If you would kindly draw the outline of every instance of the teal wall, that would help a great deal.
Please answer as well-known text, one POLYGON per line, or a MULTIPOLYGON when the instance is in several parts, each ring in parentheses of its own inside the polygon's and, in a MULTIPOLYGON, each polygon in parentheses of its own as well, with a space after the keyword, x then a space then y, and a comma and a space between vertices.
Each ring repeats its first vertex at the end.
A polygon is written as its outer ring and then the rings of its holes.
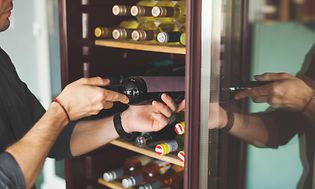
MULTIPOLYGON (((251 76, 267 72, 286 72, 292 74, 294 74, 300 70, 305 55, 315 41, 315 32, 307 28, 300 24, 294 23, 276 23, 264 24, 262 23, 253 25, 252 32, 253 32, 252 45, 252 65, 251 76)), ((302 166, 299 155, 299 142, 296 135, 287 145, 279 147, 278 149, 265 149, 259 148, 249 145, 247 157, 248 157, 247 165, 246 188, 249 189, 295 189, 302 172, 302 166)), ((253 112, 261 111, 265 110, 268 106, 267 104, 260 104, 250 103, 250 111, 253 112)))

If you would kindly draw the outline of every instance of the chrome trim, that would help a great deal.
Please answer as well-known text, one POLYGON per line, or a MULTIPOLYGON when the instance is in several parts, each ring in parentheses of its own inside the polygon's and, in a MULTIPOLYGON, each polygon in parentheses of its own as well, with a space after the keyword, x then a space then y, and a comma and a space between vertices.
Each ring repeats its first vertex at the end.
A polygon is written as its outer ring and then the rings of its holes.
POLYGON ((208 119, 209 121, 209 105, 210 99, 218 99, 219 93, 210 94, 210 87, 211 89, 213 84, 218 90, 219 84, 215 82, 219 82, 220 65, 220 44, 222 25, 222 1, 214 0, 202 0, 202 9, 201 32, 201 76, 200 117, 200 141, 199 164, 199 188, 202 189, 208 188, 208 184, 209 174, 211 174, 211 170, 209 170, 209 153, 209 140, 211 143, 211 138, 209 138, 208 119), (213 95, 218 95, 214 98, 213 95))

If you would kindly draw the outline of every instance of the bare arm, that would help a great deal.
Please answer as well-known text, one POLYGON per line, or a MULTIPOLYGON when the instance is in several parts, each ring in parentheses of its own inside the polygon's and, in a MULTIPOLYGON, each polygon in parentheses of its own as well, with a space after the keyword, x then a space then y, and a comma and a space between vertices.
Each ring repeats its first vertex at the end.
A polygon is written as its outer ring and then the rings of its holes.
POLYGON ((48 110, 44 115, 35 125, 23 138, 13 145, 9 147, 6 151, 12 155, 15 159, 20 167, 24 175, 24 179, 26 188, 31 188, 36 178, 51 147, 64 126, 67 122, 66 117, 63 111, 57 104, 53 103, 50 106, 48 110))
POLYGON ((241 139, 248 143, 252 144, 258 147, 266 147, 268 142, 269 142, 271 137, 270 128, 275 128, 276 130, 276 126, 271 117, 271 115, 267 115, 251 114, 250 115, 234 113, 235 119, 233 126, 229 132, 231 134, 236 137, 241 139), (268 125, 269 129, 267 127, 268 125))
MULTIPOLYGON (((58 135, 62 130, 68 121, 66 114, 59 104, 55 103, 52 103, 48 110, 26 135, 16 143, 6 149, 6 151, 13 156, 20 168, 24 177, 25 187, 29 188, 33 185, 36 178, 50 149, 54 143, 58 135)), ((67 113, 72 120, 79 119, 83 117, 96 114, 102 109, 111 107, 114 101, 119 101, 124 103, 128 103, 128 98, 124 95, 97 87, 106 85, 110 82, 99 77, 94 77, 96 78, 81 79, 68 85, 57 98, 61 101, 65 108, 67 113)))
MULTIPOLYGON (((121 114, 122 124, 125 131, 129 133, 137 131, 140 132, 158 131, 168 124, 168 117, 170 117, 176 106, 170 97, 166 95, 162 95, 162 98, 165 103, 166 104, 154 101, 152 104, 146 105, 135 106, 131 106, 125 111, 121 114)), ((71 139, 70 145, 72 156, 78 156, 93 150, 100 147, 114 139, 118 138, 118 135, 114 127, 113 120, 113 116, 98 120, 88 121, 83 121, 78 123, 74 129, 71 139)))

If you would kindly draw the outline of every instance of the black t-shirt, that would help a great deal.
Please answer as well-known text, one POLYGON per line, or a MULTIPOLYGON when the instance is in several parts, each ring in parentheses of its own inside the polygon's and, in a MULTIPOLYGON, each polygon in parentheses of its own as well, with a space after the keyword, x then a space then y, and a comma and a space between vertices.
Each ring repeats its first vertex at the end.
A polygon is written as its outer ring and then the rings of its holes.
MULTIPOLYGON (((45 112, 44 109, 36 98, 27 87, 25 83, 21 81, 16 72, 15 68, 7 54, 0 48, 0 154, 8 147, 20 139, 26 134, 45 112)), ((66 157, 71 157, 70 146, 70 141, 75 122, 72 122, 66 126, 59 136, 51 150, 48 156, 57 159, 62 159, 66 157)), ((4 174, 10 175, 14 175, 7 172, 14 171, 9 169, 10 170, 0 170, 0 181, 4 174)), ((18 181, 22 179, 14 179, 18 181)), ((2 159, 0 163, 2 165, 2 159)))

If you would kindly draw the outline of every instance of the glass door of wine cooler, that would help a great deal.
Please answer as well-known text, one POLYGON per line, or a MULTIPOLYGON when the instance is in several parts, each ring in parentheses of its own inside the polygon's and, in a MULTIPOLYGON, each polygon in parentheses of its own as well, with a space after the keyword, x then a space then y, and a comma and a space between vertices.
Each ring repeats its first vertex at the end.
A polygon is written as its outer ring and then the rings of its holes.
MULTIPOLYGON (((184 116, 180 116, 175 120, 182 126, 186 124, 184 137, 173 135, 179 148, 168 154, 161 154, 161 148, 170 142, 164 138, 147 146, 141 146, 135 141, 128 141, 121 139, 114 140, 98 149, 87 154, 66 161, 65 166, 67 189, 123 188, 123 178, 127 177, 129 172, 121 178, 112 180, 112 170, 130 165, 126 162, 145 156, 157 162, 162 161, 171 167, 179 166, 179 170, 185 169, 175 188, 180 189, 204 189, 208 188, 229 189, 243 189, 244 170, 244 145, 236 139, 216 128, 221 122, 221 108, 228 109, 245 108, 242 104, 231 101, 231 94, 223 88, 228 90, 233 80, 237 84, 241 81, 245 60, 242 54, 244 49, 242 20, 246 4, 246 0, 194 0, 162 1, 144 0, 140 1, 118 0, 59 0, 59 10, 61 49, 61 71, 63 88, 69 83, 81 77, 91 77, 96 76, 116 78, 128 78, 132 76, 156 76, 185 78, 185 107, 184 116), (159 18, 159 14, 164 14, 164 18, 159 18), (140 13, 146 16, 133 16, 140 13), (152 22, 160 24, 157 28, 152 22)), ((108 111, 104 111, 97 115, 87 119, 100 119, 106 116, 110 116, 119 111, 123 111, 128 107, 119 105, 108 111)), ((165 137, 168 130, 153 136, 165 137)), ((165 179, 165 175, 159 175, 155 180, 165 179)))
POLYGON ((190 2, 189 16, 188 20, 190 31, 188 39, 188 46, 186 58, 186 63, 189 63, 186 69, 187 85, 186 98, 187 102, 186 113, 186 121, 189 126, 186 141, 187 145, 185 149, 188 161, 185 162, 185 188, 198 188, 202 189, 207 188, 215 189, 244 188, 245 162, 245 144, 229 134, 228 128, 232 125, 232 120, 226 120, 231 117, 231 111, 246 111, 246 104, 234 100, 235 89, 241 86, 243 82, 248 80, 247 74, 248 64, 246 52, 247 48, 246 22, 244 22, 247 12, 247 0, 231 0, 217 1, 199 0, 190 2), (223 129, 220 127, 227 127, 223 129))

